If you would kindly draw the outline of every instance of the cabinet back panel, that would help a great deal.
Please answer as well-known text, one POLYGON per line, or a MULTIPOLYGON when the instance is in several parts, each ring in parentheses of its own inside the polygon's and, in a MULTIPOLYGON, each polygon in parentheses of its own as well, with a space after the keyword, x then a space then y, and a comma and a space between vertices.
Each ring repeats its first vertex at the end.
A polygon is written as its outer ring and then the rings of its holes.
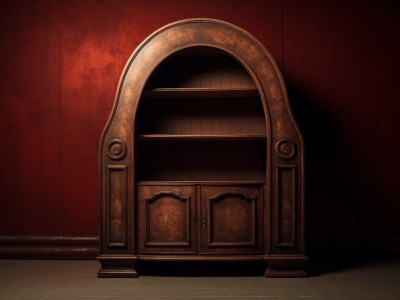
POLYGON ((256 98, 194 98, 190 99, 181 98, 177 99, 144 99, 140 105, 137 123, 137 134, 201 134, 230 135, 247 134, 262 135, 266 135, 266 127, 264 114, 260 99, 256 98))
POLYGON ((215 141, 166 141, 160 142, 148 141, 138 142, 137 153, 137 180, 144 181, 258 181, 265 181, 265 176, 266 160, 265 162, 266 145, 265 141, 229 141, 225 142, 215 141))
POLYGON ((244 68, 232 58, 226 55, 203 56, 191 55, 175 55, 164 62, 153 74, 147 85, 146 89, 159 88, 255 88, 255 84, 244 68))

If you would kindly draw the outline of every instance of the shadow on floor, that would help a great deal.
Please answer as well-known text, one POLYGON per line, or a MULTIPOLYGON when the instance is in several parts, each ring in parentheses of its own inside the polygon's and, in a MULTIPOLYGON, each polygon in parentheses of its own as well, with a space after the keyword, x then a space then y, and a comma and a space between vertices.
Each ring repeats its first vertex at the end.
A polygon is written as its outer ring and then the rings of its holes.
MULTIPOLYGON (((241 277, 264 276, 266 264, 262 262, 160 262, 140 261, 137 266, 139 274, 151 276, 166 276, 189 277, 215 277, 219 276, 236 277, 241 277)), ((389 264, 394 260, 399 260, 399 257, 395 257, 391 256, 383 258, 373 257, 366 257, 362 256, 358 257, 348 257, 321 258, 311 259, 307 265, 307 271, 310 277, 315 277, 327 274, 360 269, 373 265, 382 264, 389 264)))
POLYGON ((262 262, 159 262, 139 261, 137 266, 138 270, 141 275, 164 276, 183 276, 187 277, 194 276, 208 276, 206 277, 215 276, 264 276, 264 273, 266 265, 262 262))
POLYGON ((380 245, 375 239, 372 243, 367 240, 353 240, 347 241, 331 239, 317 246, 314 243, 314 247, 309 247, 307 252, 309 256, 309 260, 307 270, 310 276, 317 276, 329 273, 334 273, 343 271, 360 269, 374 265, 381 265, 390 264, 391 262, 400 260, 400 250, 396 242, 390 241, 390 243, 386 244, 381 241, 380 245))
POLYGON ((376 260, 371 259, 367 260, 368 259, 359 260, 361 259, 346 259, 340 260, 336 259, 334 260, 317 260, 309 262, 307 268, 308 274, 312 277, 319 276, 330 273, 335 273, 344 271, 349 270, 354 270, 378 263, 381 260, 374 259, 376 260))

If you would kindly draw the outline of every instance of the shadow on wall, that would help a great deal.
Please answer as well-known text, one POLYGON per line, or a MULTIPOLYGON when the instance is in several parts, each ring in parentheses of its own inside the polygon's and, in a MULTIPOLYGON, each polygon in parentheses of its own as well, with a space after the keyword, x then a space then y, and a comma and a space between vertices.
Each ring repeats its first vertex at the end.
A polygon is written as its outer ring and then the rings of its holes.
POLYGON ((364 255, 366 256, 383 251, 381 246, 372 241, 379 233, 376 224, 376 219, 373 204, 376 193, 359 178, 355 175, 363 170, 354 170, 357 166, 352 159, 352 155, 356 154, 359 149, 350 149, 355 146, 350 137, 346 134, 346 129, 340 127, 340 120, 335 120, 327 110, 314 104, 322 101, 314 101, 299 89, 287 82, 287 87, 293 113, 303 135, 305 147, 306 229, 306 253, 312 258, 324 258, 347 257, 364 255))

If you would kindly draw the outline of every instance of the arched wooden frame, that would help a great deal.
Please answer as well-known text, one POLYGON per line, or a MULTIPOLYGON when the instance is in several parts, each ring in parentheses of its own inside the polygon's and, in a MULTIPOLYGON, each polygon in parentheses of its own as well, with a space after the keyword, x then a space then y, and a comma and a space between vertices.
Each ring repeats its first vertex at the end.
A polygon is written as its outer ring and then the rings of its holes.
POLYGON ((246 31, 229 23, 212 19, 188 19, 173 23, 161 28, 152 34, 137 48, 129 59, 121 76, 113 109, 101 138, 99 154, 100 192, 100 245, 101 253, 97 258, 103 265, 97 276, 102 277, 136 277, 135 263, 139 257, 135 253, 135 153, 135 118, 142 92, 147 81, 156 67, 172 54, 189 47, 206 46, 220 49, 238 61, 251 76, 259 92, 264 110, 267 125, 266 182, 265 194, 264 246, 265 252, 262 258, 267 261, 266 277, 287 277, 306 276, 302 266, 307 259, 304 255, 304 161, 302 137, 292 115, 283 79, 275 61, 262 44, 246 31))

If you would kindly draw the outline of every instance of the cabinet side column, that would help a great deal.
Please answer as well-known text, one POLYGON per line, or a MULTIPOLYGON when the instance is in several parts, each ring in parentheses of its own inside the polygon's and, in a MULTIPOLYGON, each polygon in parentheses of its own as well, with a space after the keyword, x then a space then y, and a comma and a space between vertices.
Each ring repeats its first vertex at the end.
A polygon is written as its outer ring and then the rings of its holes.
POLYGON ((272 175, 271 224, 271 248, 265 259, 267 263, 267 268, 265 274, 266 277, 306 277, 305 265, 308 259, 304 254, 304 195, 303 172, 302 149, 292 141, 283 140, 276 142, 274 163, 272 175))
POLYGON ((98 273, 98 277, 137 277, 138 275, 135 267, 137 258, 133 253, 133 234, 131 225, 133 221, 133 199, 129 196, 131 192, 129 188, 129 166, 123 163, 115 164, 110 163, 105 166, 101 175, 102 178, 101 187, 103 189, 100 203, 101 227, 100 245, 101 253, 96 259, 101 263, 101 268, 98 273))

